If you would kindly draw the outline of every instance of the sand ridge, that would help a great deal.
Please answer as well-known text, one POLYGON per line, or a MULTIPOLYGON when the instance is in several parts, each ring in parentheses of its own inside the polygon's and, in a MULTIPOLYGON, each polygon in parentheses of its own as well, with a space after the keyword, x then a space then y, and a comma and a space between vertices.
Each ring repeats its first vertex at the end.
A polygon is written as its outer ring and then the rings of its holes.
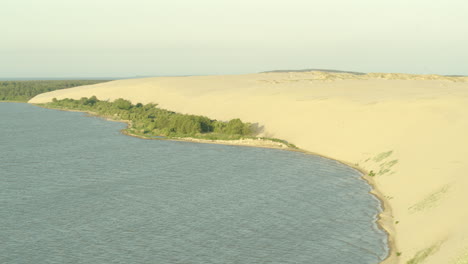
POLYGON ((343 161, 363 169, 373 175, 368 177, 391 209, 391 214, 382 216, 395 244, 395 249, 387 263, 411 263, 448 264, 464 263, 468 254, 468 210, 465 205, 468 195, 468 160, 468 78, 431 75, 385 74, 359 75, 340 73, 304 72, 288 72, 239 75, 176 77, 166 77, 122 80, 55 91, 35 96, 30 103, 50 102, 53 98, 78 98, 96 95, 100 100, 126 98, 135 103, 158 103, 160 107, 180 112, 203 115, 222 120, 237 118, 264 126, 263 136, 284 139, 302 149, 343 161))

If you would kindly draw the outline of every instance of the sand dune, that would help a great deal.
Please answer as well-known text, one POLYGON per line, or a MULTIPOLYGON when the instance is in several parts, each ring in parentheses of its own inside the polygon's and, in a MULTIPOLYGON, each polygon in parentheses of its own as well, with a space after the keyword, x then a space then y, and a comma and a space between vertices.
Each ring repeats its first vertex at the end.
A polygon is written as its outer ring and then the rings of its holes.
POLYGON ((143 103, 154 102, 164 108, 180 112, 205 115, 217 119, 226 120, 237 117, 245 121, 258 123, 264 126, 264 135, 284 139, 303 149, 353 164, 375 174, 372 178, 376 187, 391 207, 392 215, 386 214, 382 216, 395 243, 395 249, 387 263, 408 263, 451 264, 468 263, 468 170, 468 77, 448 77, 433 75, 382 74, 355 75, 343 73, 297 72, 293 73, 265 73, 245 75, 152 78, 123 80, 50 92, 36 96, 30 103, 50 102, 53 98, 78 98, 95 95, 100 99, 115 99, 120 97, 143 103), (396 258, 396 252, 402 253, 396 258))

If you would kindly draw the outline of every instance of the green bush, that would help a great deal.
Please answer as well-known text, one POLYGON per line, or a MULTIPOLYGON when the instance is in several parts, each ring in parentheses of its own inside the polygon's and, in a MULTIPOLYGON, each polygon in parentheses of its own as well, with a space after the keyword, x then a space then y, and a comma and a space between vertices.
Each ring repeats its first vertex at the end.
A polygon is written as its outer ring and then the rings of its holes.
POLYGON ((114 102, 115 107, 119 108, 117 109, 129 110, 132 106, 131 102, 127 100, 120 98, 118 100, 117 98, 114 102))

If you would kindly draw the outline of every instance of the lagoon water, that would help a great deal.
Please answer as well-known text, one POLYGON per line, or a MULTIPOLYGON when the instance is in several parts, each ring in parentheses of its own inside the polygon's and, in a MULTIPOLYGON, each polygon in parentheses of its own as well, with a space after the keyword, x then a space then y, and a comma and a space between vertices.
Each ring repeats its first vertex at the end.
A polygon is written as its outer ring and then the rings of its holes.
POLYGON ((376 264, 387 255, 386 236, 374 223, 380 208, 378 200, 368 193, 370 188, 355 170, 334 161, 300 153, 256 148, 137 139, 119 134, 124 124, 86 116, 82 113, 51 110, 19 103, 0 103, 0 263, 197 263, 244 264, 257 263, 376 264))

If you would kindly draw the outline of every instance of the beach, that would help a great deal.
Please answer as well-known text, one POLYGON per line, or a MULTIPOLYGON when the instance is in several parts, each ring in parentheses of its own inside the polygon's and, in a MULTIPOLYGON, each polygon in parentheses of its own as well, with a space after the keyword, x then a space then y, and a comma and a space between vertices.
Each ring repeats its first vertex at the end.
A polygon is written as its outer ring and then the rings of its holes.
POLYGON ((54 91, 36 96, 29 103, 49 102, 54 99, 89 97, 95 95, 101 100, 124 98, 136 103, 157 103, 159 107, 174 111, 206 116, 220 120, 239 118, 246 122, 256 123, 263 128, 260 136, 283 139, 305 151, 338 160, 361 170, 365 175, 365 179, 374 186, 374 192, 382 201, 385 211, 381 214, 379 222, 390 235, 391 256, 384 263, 439 263, 459 264, 468 262, 468 211, 465 207, 468 184, 468 160, 468 97, 468 79, 433 75, 377 74, 358 75, 337 73, 311 72, 286 72, 239 75, 176 77, 167 77, 121 80, 54 91))

